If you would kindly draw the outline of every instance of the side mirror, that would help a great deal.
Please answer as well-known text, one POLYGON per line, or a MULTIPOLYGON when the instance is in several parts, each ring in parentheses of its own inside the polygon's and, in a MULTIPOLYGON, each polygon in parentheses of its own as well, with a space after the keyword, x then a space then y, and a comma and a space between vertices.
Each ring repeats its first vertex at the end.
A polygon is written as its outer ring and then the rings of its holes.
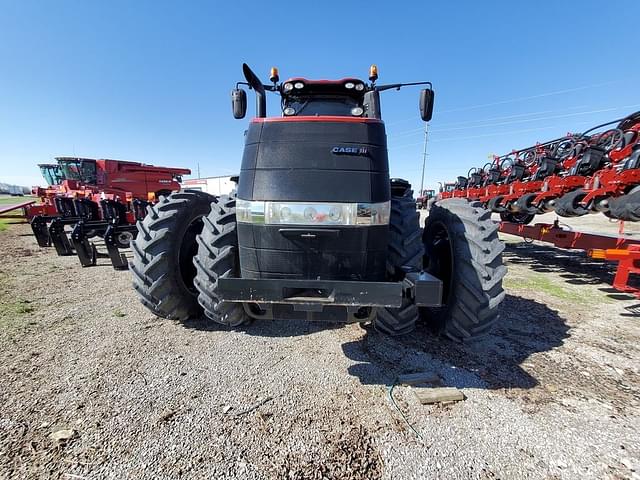
POLYGON ((233 115, 235 119, 241 119, 245 117, 247 108, 247 96, 245 90, 238 88, 234 88, 231 92, 232 105, 233 115))
POLYGON ((421 90, 420 95, 420 99, 419 103, 420 113, 422 120, 426 122, 430 121, 432 119, 434 102, 434 92, 431 88, 421 90))

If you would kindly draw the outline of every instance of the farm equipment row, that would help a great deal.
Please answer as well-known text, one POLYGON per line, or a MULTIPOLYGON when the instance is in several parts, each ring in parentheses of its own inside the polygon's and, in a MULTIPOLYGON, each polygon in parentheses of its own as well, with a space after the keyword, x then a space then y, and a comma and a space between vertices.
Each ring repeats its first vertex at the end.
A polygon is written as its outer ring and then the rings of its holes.
POLYGON ((630 221, 640 221, 640 111, 626 117, 596 126, 580 134, 572 134, 500 156, 496 156, 482 167, 471 168, 465 176, 460 176, 455 184, 448 184, 441 188, 440 198, 465 198, 482 202, 487 208, 500 215, 503 221, 526 224, 530 223, 536 215, 553 211, 559 216, 574 217, 594 213, 602 213, 611 218, 630 221))
POLYGON ((33 193, 40 198, 40 202, 24 206, 25 217, 29 220, 38 245, 42 247, 54 247, 58 255, 77 255, 83 266, 95 265, 99 257, 108 257, 115 269, 128 269, 128 260, 119 250, 128 248, 137 233, 136 222, 144 218, 148 207, 160 198, 180 189, 181 176, 191 172, 187 169, 159 167, 137 163, 116 160, 58 157, 57 164, 43 164, 39 166, 48 187, 33 187, 33 193), (103 240, 107 253, 99 252, 94 241, 89 241, 95 237, 103 240))

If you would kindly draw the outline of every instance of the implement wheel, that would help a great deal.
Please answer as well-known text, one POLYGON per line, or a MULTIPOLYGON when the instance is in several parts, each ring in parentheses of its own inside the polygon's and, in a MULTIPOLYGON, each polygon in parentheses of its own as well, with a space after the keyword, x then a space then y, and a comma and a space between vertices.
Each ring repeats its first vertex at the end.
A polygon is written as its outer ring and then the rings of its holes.
POLYGON ((582 216, 588 214, 589 210, 580 204, 581 200, 588 194, 583 189, 579 188, 568 193, 557 199, 554 208, 556 214, 563 217, 573 217, 582 216))
POLYGON ((138 233, 136 239, 131 242, 133 257, 130 268, 133 279, 133 285, 141 302, 155 314, 164 318, 183 321, 201 315, 201 309, 197 300, 198 293, 193 283, 196 273, 193 258, 197 251, 196 236, 202 231, 203 217, 209 213, 212 196, 202 192, 186 190, 162 198, 157 204, 148 206, 146 218, 138 223, 138 233))
MULTIPOLYGON (((387 268, 390 281, 401 281, 406 270, 420 271, 424 251, 421 239, 421 231, 419 223, 419 214, 415 208, 415 202, 411 188, 407 181, 404 189, 392 183, 391 209, 389 230, 388 261, 387 268)), ((403 299, 402 307, 398 308, 381 308, 373 322, 375 329, 390 335, 402 335, 412 331, 419 316, 419 310, 413 302, 407 299, 403 299)))
POLYGON ((529 193, 522 196, 516 201, 516 205, 520 213, 523 213, 535 216, 537 214, 542 213, 533 203, 534 199, 538 196, 538 193, 529 193))
POLYGON ((502 206, 501 204, 503 197, 504 196, 498 196, 491 199, 487 202, 487 209, 495 213, 499 213, 506 212, 506 208, 503 204, 502 206))
POLYGON ((199 293, 198 300, 208 318, 218 323, 233 327, 238 326, 247 321, 248 317, 244 313, 242 303, 221 302, 218 290, 218 279, 229 276, 239 276, 238 240, 236 226, 235 199, 227 196, 222 196, 211 204, 211 210, 208 216, 204 218, 204 225, 201 234, 197 236, 198 248, 197 256, 193 260, 197 270, 197 275, 194 283, 199 293))
POLYGON ((519 212, 515 213, 509 212, 503 212, 499 214, 502 221, 520 224, 527 225, 535 218, 535 214, 529 214, 525 212, 519 212))
POLYGON ((464 341, 486 334, 498 318, 498 308, 505 295, 502 285, 502 280, 507 270, 502 261, 502 252, 505 246, 498 238, 497 226, 491 219, 491 213, 482 207, 480 202, 470 202, 460 199, 449 199, 437 203, 432 207, 424 229, 423 240, 425 248, 424 269, 438 278, 443 282, 443 306, 436 308, 422 308, 421 313, 429 325, 436 331, 455 341, 464 341))
POLYGON ((608 217, 628 221, 640 221, 640 187, 635 187, 630 193, 614 198, 609 201, 609 206, 608 217))

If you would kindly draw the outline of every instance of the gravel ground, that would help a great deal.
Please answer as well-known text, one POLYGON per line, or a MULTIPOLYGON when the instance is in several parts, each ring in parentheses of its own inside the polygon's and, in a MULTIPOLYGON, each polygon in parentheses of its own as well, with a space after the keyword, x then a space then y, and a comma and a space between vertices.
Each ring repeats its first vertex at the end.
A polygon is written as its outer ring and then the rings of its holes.
POLYGON ((422 325, 414 334, 393 339, 357 325, 339 326, 301 322, 256 322, 234 332, 199 320, 186 324, 157 319, 139 304, 130 287, 129 274, 103 266, 81 269, 75 257, 57 257, 53 251, 38 248, 26 225, 14 225, 0 235, 0 408, 0 478, 138 479, 209 478, 372 479, 455 478, 640 478, 640 428, 639 301, 610 290, 611 269, 606 264, 585 261, 584 256, 538 245, 517 244, 512 236, 504 256, 510 268, 500 324, 487 339, 463 347, 432 336, 422 325), (419 438, 389 402, 388 389, 398 374, 434 370, 446 385, 463 389, 465 401, 443 406, 420 406, 409 387, 395 387, 394 397, 419 438), (62 430, 71 438, 59 442, 49 436, 62 430))

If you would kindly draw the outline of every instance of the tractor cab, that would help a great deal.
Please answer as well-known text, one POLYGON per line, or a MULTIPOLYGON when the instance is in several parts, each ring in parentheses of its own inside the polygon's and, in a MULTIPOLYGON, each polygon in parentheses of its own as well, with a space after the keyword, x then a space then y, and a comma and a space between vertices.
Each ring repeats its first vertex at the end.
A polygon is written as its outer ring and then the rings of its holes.
POLYGON ((97 185, 97 173, 96 160, 92 159, 71 157, 55 157, 65 180, 69 182, 74 182, 75 186, 86 185, 97 185))
POLYGON ((65 178, 59 165, 55 164, 39 164, 38 166, 40 170, 42 175, 46 182, 48 186, 53 186, 60 185, 65 178))
POLYGON ((335 81, 325 80, 309 80, 302 78, 293 78, 284 82, 280 88, 280 92, 282 99, 282 116, 334 116, 361 117, 364 113, 364 96, 366 87, 364 82, 358 79, 350 78, 335 81))

